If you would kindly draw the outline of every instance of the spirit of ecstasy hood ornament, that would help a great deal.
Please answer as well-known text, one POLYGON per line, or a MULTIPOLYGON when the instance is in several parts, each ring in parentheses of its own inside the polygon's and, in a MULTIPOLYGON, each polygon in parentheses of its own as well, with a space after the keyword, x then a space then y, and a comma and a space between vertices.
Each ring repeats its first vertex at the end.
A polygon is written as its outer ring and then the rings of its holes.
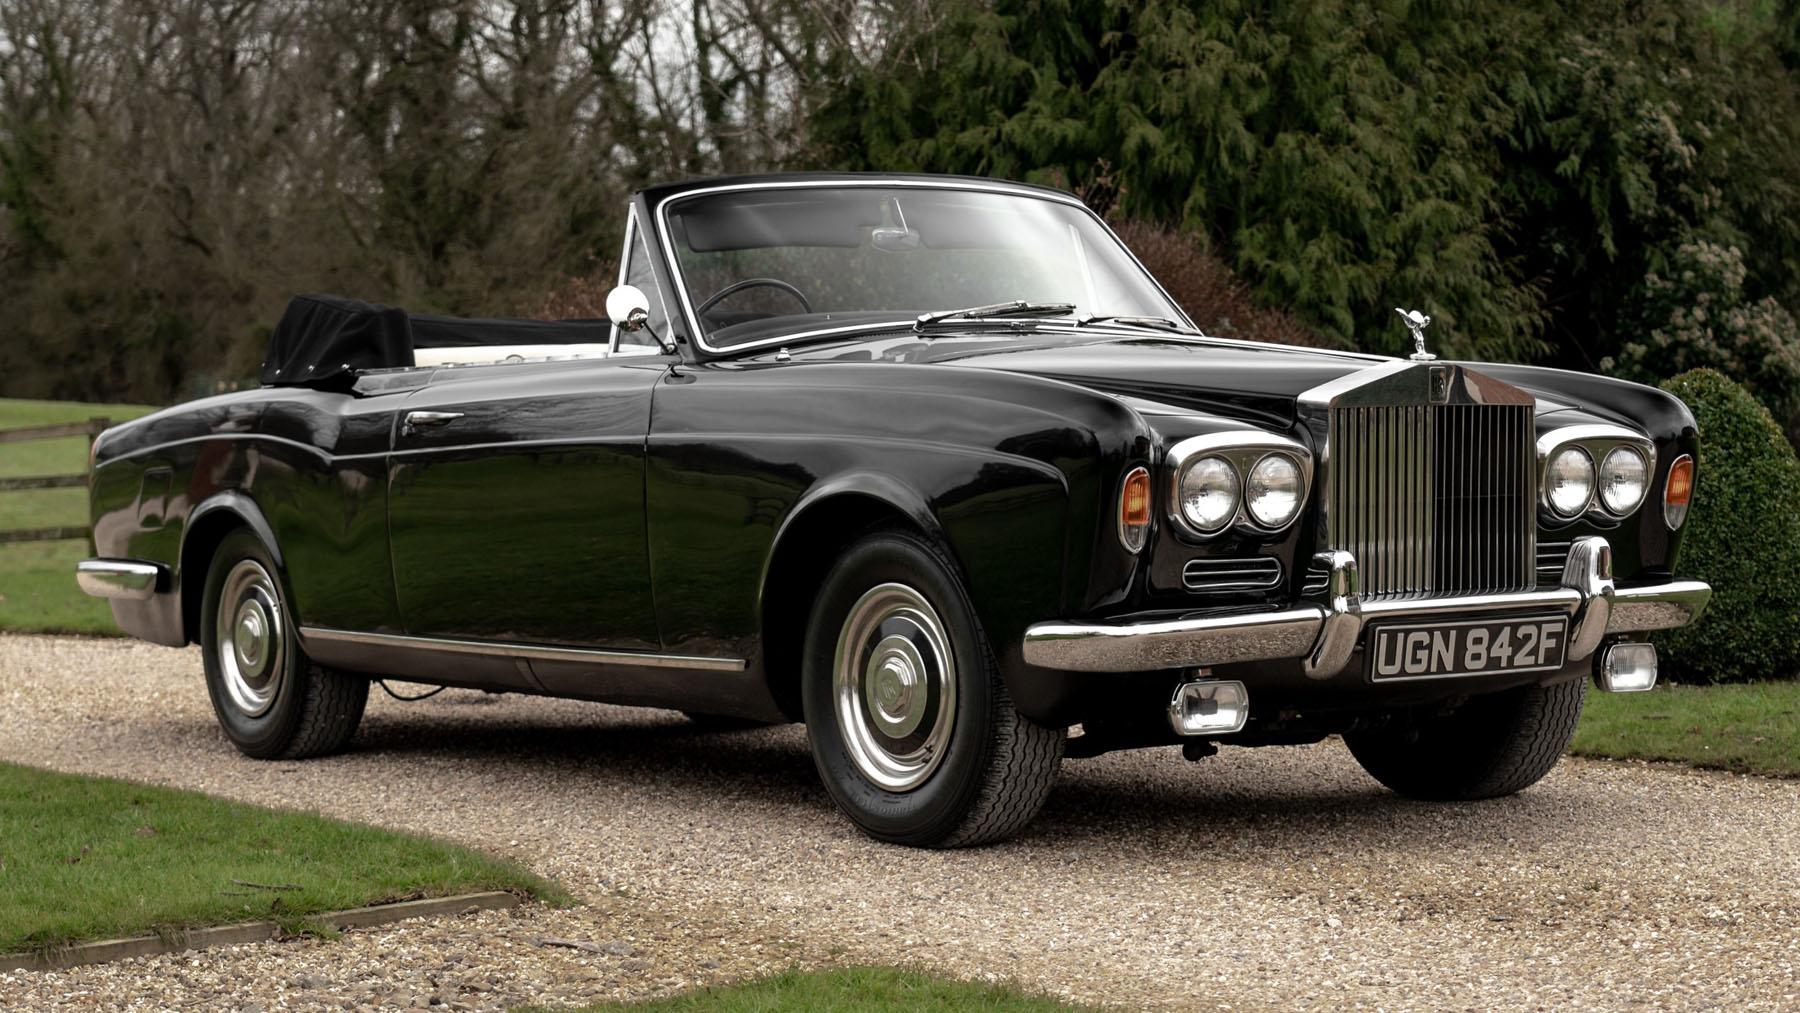
POLYGON ((1411 334, 1415 344, 1415 350, 1409 358, 1414 361, 1432 361, 1437 357, 1426 351, 1423 331, 1432 322, 1430 317, 1415 310, 1406 310, 1396 307, 1395 312, 1400 315, 1411 334))

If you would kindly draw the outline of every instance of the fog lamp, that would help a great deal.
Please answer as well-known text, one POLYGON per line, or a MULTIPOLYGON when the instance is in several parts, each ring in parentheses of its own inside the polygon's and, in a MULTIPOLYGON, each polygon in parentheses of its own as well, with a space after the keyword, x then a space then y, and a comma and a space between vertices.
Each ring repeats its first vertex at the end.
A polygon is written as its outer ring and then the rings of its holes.
POLYGON ((1176 689, 1169 706, 1169 722, 1176 733, 1185 736, 1234 733, 1243 730, 1248 714, 1248 692, 1243 682, 1207 679, 1184 683, 1176 689))
POLYGON ((1656 685, 1658 672, 1657 654, 1654 645, 1649 643, 1618 643, 1608 647, 1597 670, 1597 682, 1603 691, 1616 693, 1649 691, 1656 685))

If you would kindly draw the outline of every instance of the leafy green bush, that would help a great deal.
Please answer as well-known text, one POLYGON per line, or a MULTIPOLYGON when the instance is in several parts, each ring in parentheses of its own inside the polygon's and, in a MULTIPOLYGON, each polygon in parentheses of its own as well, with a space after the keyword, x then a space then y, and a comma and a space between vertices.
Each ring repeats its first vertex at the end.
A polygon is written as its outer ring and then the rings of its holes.
POLYGON ((1634 331, 1644 279, 1669 277, 1680 246, 1701 240, 1745 251, 1742 303, 1752 307, 1771 297, 1794 312, 1800 305, 1800 77, 1790 60, 1800 7, 1665 0, 1460 0, 1425 5, 1397 0, 1221 1, 963 0, 900 48, 910 55, 853 71, 812 119, 815 162, 849 168, 962 172, 1061 184, 1118 217, 1192 229, 1253 291, 1261 305, 1281 307, 1342 344, 1400 353, 1407 344, 1391 308, 1414 305, 1436 318, 1432 344, 1451 355, 1548 361, 1591 370, 1634 331))
POLYGON ((1752 301, 1744 293, 1746 270, 1740 249, 1699 240, 1679 246, 1667 276, 1653 271, 1643 285, 1637 314, 1643 323, 1633 339, 1627 340, 1616 359, 1603 362, 1601 367, 1624 377, 1650 383, 1698 368, 1712 368, 1737 379, 1771 411, 1793 441, 1800 433, 1800 330, 1793 316, 1772 297, 1752 301))
POLYGON ((1712 583, 1714 594, 1706 615, 1694 626, 1661 635, 1658 642, 1667 673, 1681 682, 1719 682, 1790 678, 1800 674, 1800 508, 1800 461, 1767 410, 1743 388, 1714 369, 1698 369, 1673 378, 1663 387, 1686 402, 1696 417, 1700 433, 1695 492, 1677 571, 1712 583))

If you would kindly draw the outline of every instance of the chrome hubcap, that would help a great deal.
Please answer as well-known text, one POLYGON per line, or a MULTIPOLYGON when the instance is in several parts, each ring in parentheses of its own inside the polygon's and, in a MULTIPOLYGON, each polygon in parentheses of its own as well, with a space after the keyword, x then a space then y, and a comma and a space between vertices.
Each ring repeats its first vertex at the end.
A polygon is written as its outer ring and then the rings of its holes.
POLYGON ((216 654, 226 695, 232 706, 246 717, 257 717, 266 712, 274 700, 283 678, 285 645, 281 607, 274 579, 259 562, 247 559, 239 562, 229 573, 222 587, 216 621, 216 654))
POLYGON ((838 639, 834 668, 835 712, 848 753, 862 775, 887 791, 907 792, 924 783, 942 759, 954 723, 956 668, 943 626, 933 607, 919 592, 903 584, 887 583, 868 590, 850 610, 838 639))

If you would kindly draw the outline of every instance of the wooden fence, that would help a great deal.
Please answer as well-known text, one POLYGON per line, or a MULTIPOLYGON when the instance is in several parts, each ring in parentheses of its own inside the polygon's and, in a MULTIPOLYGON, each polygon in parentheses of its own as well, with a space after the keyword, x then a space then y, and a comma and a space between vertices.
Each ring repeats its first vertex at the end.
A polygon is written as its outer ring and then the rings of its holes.
MULTIPOLYGON (((31 441, 86 435, 90 444, 95 436, 112 424, 109 419, 95 418, 88 421, 0 430, 0 445, 31 441)), ((87 539, 91 529, 85 525, 76 526, 65 525, 31 529, 0 530, 0 543, 77 539, 87 539)), ((84 473, 10 478, 0 477, 0 492, 77 487, 85 487, 88 476, 84 473)))

